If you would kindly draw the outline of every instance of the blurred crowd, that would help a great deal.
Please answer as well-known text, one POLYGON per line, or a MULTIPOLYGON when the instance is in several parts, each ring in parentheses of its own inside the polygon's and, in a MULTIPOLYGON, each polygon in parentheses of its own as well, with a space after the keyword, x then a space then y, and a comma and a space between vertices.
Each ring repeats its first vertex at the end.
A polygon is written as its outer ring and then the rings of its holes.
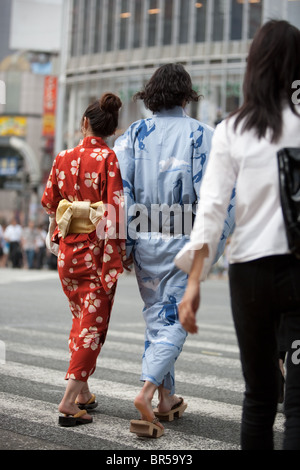
POLYGON ((48 227, 43 224, 36 225, 34 221, 29 221, 27 225, 23 227, 16 218, 13 218, 7 225, 1 221, 0 226, 0 268, 8 267, 13 268, 36 269, 56 269, 56 257, 50 253, 45 244, 48 227))

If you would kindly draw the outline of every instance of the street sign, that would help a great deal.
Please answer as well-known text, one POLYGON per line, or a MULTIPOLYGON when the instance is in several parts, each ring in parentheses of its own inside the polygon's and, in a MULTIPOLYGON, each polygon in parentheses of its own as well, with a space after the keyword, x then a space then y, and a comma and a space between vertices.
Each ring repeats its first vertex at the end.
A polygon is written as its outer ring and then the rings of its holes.
POLYGON ((4 157, 0 158, 0 176, 7 176, 16 175, 18 172, 18 158, 16 157, 4 157))

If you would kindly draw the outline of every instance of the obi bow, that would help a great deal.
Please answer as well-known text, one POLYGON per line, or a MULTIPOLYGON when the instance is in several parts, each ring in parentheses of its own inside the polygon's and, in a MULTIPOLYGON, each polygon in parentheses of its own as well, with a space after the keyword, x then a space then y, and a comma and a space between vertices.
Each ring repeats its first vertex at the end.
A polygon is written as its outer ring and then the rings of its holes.
POLYGON ((76 201, 70 202, 66 199, 62 199, 57 207, 56 216, 56 222, 63 238, 69 233, 90 233, 95 230, 97 225, 102 218, 105 212, 105 206, 102 201, 91 203, 88 201, 76 201))

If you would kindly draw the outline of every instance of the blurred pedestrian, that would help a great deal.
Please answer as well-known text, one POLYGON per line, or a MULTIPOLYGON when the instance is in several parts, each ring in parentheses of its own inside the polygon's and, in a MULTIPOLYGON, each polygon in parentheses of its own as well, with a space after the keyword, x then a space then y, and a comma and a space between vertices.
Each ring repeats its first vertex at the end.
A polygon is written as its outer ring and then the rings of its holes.
POLYGON ((1 223, 0 226, 0 265, 2 266, 4 254, 4 249, 6 241, 5 240, 4 235, 4 231, 1 223))
POLYGON ((41 269, 44 267, 46 258, 46 240, 47 232, 45 229, 43 224, 39 224, 37 228, 36 247, 37 245, 36 260, 35 265, 36 269, 41 269))
POLYGON ((9 243, 8 261, 12 263, 12 268, 21 268, 23 264, 23 259, 21 243, 22 235, 23 230, 21 225, 17 221, 17 219, 13 217, 10 223, 6 228, 4 232, 4 236, 5 240, 9 243))
POLYGON ((52 250, 58 249, 58 270, 63 290, 68 299, 73 318, 73 322, 69 340, 71 357, 68 371, 65 378, 69 381, 58 410, 64 415, 59 417, 59 424, 63 426, 92 423, 92 417, 86 411, 97 407, 96 396, 89 391, 88 380, 95 370, 97 358, 105 341, 119 273, 123 271, 122 260, 125 255, 125 241, 119 238, 119 216, 123 201, 123 188, 117 159, 114 152, 106 145, 104 139, 113 134, 118 126, 118 117, 121 101, 115 94, 107 93, 86 108, 82 120, 83 141, 75 148, 60 152, 55 159, 42 200, 42 204, 50 216, 50 231, 53 231, 50 242, 52 250))
POLYGON ((28 269, 33 269, 36 255, 37 251, 37 239, 38 233, 34 221, 29 221, 27 226, 23 228, 21 242, 22 248, 25 255, 25 262, 28 269))
MULTIPOLYGON (((126 132, 116 141, 114 149, 119 160, 128 210, 128 255, 132 253, 140 293, 144 302, 143 316, 146 324, 145 341, 145 351, 143 356, 141 381, 145 384, 133 402, 141 415, 142 420, 132 420, 130 430, 140 435, 159 437, 163 434, 164 428, 158 420, 171 420, 182 415, 187 406, 183 399, 175 394, 175 361, 179 356, 186 338, 186 332, 181 325, 178 318, 178 304, 186 286, 187 276, 174 266, 174 256, 188 241, 199 193, 199 189, 209 154, 213 129, 203 123, 189 117, 183 109, 188 102, 200 100, 198 94, 193 90, 190 76, 181 64, 167 64, 157 69, 142 91, 134 97, 143 100, 144 104, 154 115, 150 118, 140 120, 132 124, 126 132), (158 390, 158 407, 153 410, 152 401, 154 394, 158 390), (137 213, 141 213, 134 222, 137 213)), ((232 213, 232 218, 228 217, 220 247, 221 254, 234 217, 232 213)))
POLYGON ((210 265, 216 249, 233 184, 236 180, 236 227, 231 240, 229 270, 231 305, 241 356, 245 385, 241 432, 241 447, 246 450, 273 449, 273 423, 276 415, 280 377, 278 355, 278 339, 280 320, 284 315, 287 344, 285 407, 286 422, 284 444, 286 450, 300 450, 300 363, 295 358, 295 348, 300 338, 300 298, 299 294, 300 260, 289 252, 280 200, 277 152, 284 147, 300 147, 300 106, 292 101, 292 83, 300 77, 300 31, 285 21, 271 21, 264 24, 254 38, 249 52, 244 82, 244 103, 235 113, 218 125, 213 138, 211 155, 201 189, 199 207, 188 251, 179 253, 176 259, 177 265, 189 273, 188 285, 179 309, 181 323, 188 332, 197 332, 196 314, 200 301, 200 280, 205 278, 206 267, 210 265), (199 240, 204 244, 201 250, 199 240), (189 253, 193 261, 191 267, 190 260, 189 253))

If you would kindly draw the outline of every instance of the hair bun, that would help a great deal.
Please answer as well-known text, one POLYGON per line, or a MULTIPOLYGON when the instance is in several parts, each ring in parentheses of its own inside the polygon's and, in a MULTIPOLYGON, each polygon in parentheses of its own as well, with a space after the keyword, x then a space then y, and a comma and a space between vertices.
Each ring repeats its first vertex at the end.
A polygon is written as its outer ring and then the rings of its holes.
POLYGON ((101 97, 99 101, 100 107, 103 111, 111 113, 116 113, 121 108, 122 104, 122 103, 119 97, 111 93, 106 93, 101 96, 101 97))

